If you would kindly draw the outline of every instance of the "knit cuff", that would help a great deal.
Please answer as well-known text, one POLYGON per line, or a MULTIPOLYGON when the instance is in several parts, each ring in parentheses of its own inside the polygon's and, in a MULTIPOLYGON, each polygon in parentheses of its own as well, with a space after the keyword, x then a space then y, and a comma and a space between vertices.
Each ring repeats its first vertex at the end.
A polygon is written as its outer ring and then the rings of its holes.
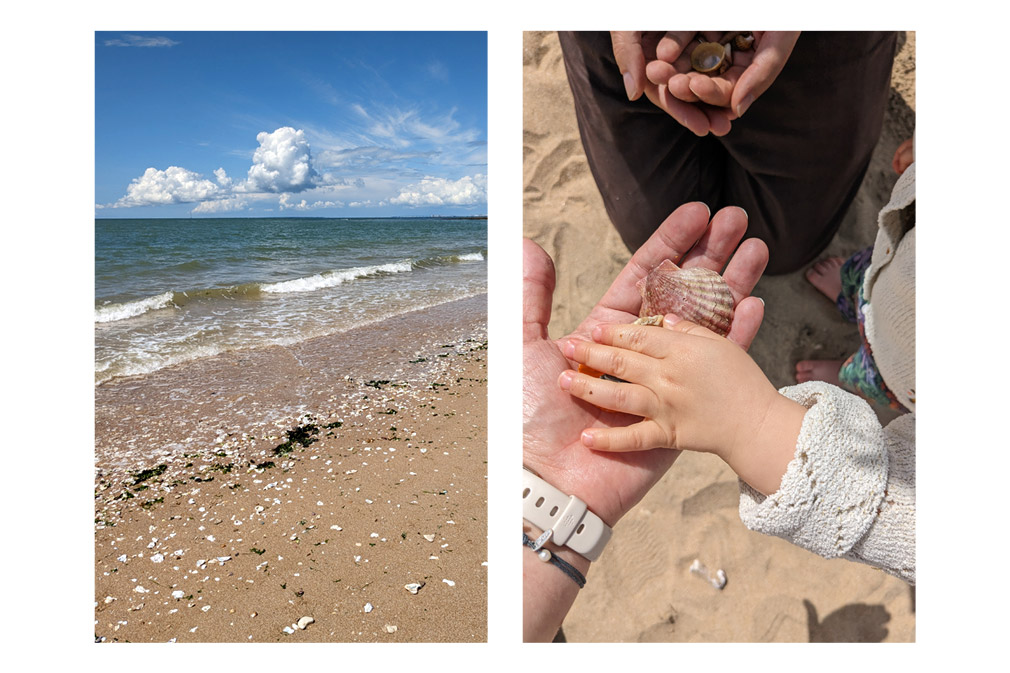
POLYGON ((865 401, 834 386, 821 382, 808 382, 779 390, 781 394, 807 407, 793 460, 789 464, 778 491, 766 497, 741 481, 740 516, 746 526, 755 531, 780 537, 827 558, 843 556, 864 536, 874 521, 886 490, 888 459, 882 429, 876 415, 865 401))

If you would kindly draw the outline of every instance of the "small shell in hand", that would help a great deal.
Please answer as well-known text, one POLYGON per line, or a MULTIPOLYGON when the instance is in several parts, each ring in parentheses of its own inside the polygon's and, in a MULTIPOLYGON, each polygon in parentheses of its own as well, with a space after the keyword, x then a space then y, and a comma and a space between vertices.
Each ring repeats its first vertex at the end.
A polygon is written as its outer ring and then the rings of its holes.
POLYGON ((752 33, 748 32, 741 32, 734 37, 733 42, 735 48, 741 51, 746 51, 752 48, 755 39, 752 33))
POLYGON ((723 45, 717 42, 701 42, 691 53, 691 64, 693 69, 704 74, 717 75, 725 71, 731 64, 731 48, 729 44, 723 45))
POLYGON ((641 317, 660 315, 671 313, 705 327, 722 336, 728 334, 733 317, 735 303, 729 286, 717 272, 699 267, 683 269, 666 259, 636 284, 642 297, 641 317))

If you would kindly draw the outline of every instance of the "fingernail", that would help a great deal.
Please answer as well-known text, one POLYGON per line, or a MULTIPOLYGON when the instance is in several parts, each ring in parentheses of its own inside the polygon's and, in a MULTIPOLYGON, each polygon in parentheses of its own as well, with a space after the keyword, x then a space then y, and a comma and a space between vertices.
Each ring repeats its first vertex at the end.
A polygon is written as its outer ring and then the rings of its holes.
POLYGON ((626 89, 626 93, 629 100, 634 100, 636 89, 634 79, 630 72, 623 73, 624 84, 626 89))
POLYGON ((738 117, 742 117, 747 110, 754 101, 755 99, 753 94, 749 94, 738 104, 737 109, 737 113, 738 117))
POLYGON ((565 371, 560 375, 559 380, 559 384, 562 390, 566 391, 570 390, 573 376, 573 372, 569 371, 565 371))
POLYGON ((756 297, 760 302, 761 300, 762 305, 765 306, 765 301, 760 297, 756 297))
POLYGON ((598 325, 593 328, 591 335, 594 341, 599 342, 602 338, 603 333, 603 329, 601 325, 598 325))
POLYGON ((594 439, 593 435, 590 431, 586 430, 581 433, 581 440, 584 446, 588 448, 592 448, 594 444, 594 439))
POLYGON ((575 345, 574 342, 570 341, 565 341, 562 346, 562 351, 566 358, 574 358, 575 345))

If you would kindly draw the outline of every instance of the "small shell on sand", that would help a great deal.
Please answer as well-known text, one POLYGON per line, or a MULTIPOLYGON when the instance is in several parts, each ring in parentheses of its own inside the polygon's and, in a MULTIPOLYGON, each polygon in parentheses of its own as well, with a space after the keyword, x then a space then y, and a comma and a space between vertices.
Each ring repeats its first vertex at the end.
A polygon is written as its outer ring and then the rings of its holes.
POLYGON ((723 589, 728 581, 725 573, 722 569, 717 569, 713 576, 708 569, 697 559, 695 559, 689 569, 690 572, 699 576, 706 580, 710 585, 719 590, 723 589))

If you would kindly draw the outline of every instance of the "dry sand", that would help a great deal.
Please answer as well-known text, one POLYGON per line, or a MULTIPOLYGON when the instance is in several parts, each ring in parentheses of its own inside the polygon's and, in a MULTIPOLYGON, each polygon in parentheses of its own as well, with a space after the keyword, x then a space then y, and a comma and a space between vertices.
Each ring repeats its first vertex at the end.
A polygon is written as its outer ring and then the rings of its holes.
MULTIPOLYGON (((562 630, 569 641, 866 641, 911 642, 915 640, 915 592, 908 585, 877 570, 842 560, 825 560, 784 541, 747 530, 739 520, 737 479, 730 469, 713 456, 685 453, 646 498, 617 525, 611 546, 593 569, 562 630), (710 570, 724 569, 729 581, 721 592, 687 569, 696 558, 710 570)), ((556 34, 533 31, 524 35, 524 232, 553 256, 558 278, 549 334, 556 338, 568 333, 583 319, 630 257, 609 221, 583 152, 556 34)), ((766 301, 766 319, 750 352, 776 386, 791 385, 795 360, 806 358, 841 358, 851 353, 859 342, 855 327, 843 321, 834 308, 797 273, 761 279, 753 293, 766 301)), ((825 254, 845 256, 874 242, 877 212, 887 201, 896 177, 889 165, 896 147, 914 131, 915 33, 908 33, 899 43, 883 132, 856 200, 825 254)))
POLYGON ((290 346, 233 352, 138 377, 113 380, 96 388, 96 502, 95 637, 101 642, 303 642, 307 641, 478 642, 487 640, 487 363, 486 294, 391 319, 375 325, 290 346), (295 625, 304 616, 314 619, 302 630, 295 625), (403 587, 412 583, 424 585, 414 594, 403 587))

